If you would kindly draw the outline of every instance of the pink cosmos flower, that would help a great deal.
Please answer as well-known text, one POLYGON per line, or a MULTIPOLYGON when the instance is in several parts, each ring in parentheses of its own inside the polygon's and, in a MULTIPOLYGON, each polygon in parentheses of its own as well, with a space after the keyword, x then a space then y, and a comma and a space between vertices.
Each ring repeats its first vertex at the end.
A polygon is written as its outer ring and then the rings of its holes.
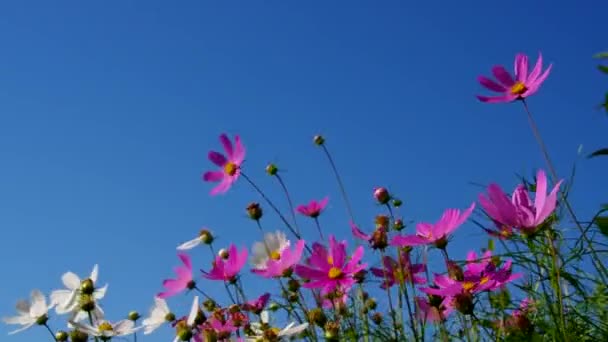
POLYGON ((429 296, 433 299, 426 299, 422 297, 415 297, 416 304, 417 308, 417 315, 420 320, 431 323, 443 321, 454 311, 453 307, 447 307, 443 305, 443 298, 434 296, 429 296))
POLYGON ((518 185, 515 190, 510 201, 507 196, 497 184, 492 184, 488 186, 488 198, 483 194, 479 194, 479 202, 489 216, 495 221, 504 225, 517 228, 522 230, 526 233, 531 233, 550 216, 556 207, 557 197, 557 193, 563 180, 560 180, 554 187, 551 192, 547 195, 547 180, 544 170, 538 170, 536 178, 536 190, 534 202, 531 201, 526 188, 523 184, 518 185))
POLYGON ((385 249, 388 245, 388 236, 387 229, 384 225, 379 225, 371 234, 367 234, 360 230, 358 226, 351 221, 351 231, 354 237, 362 240, 367 241, 372 249, 385 249))
POLYGON ((295 270, 297 275, 310 281, 301 285, 306 288, 321 288, 323 293, 329 293, 335 290, 342 290, 350 288, 355 283, 354 274, 366 268, 367 264, 359 264, 364 252, 363 246, 359 246, 355 251, 349 260, 347 260, 346 247, 346 241, 338 242, 332 234, 329 240, 329 250, 324 246, 318 243, 313 244, 313 251, 311 257, 307 260, 309 265, 296 265, 295 270))
POLYGON ((465 222, 475 208, 475 202, 470 207, 461 213, 459 209, 447 209, 443 214, 439 221, 434 224, 426 223, 419 223, 416 227, 416 234, 406 236, 398 235, 393 238, 390 244, 394 246, 413 246, 429 244, 434 244, 439 248, 444 248, 447 243, 447 237, 457 228, 465 222))
POLYGON ((270 293, 265 293, 255 300, 249 301, 242 305, 243 310, 251 312, 255 314, 260 314, 264 309, 268 302, 270 297, 270 293))
POLYGON ((164 299, 175 295, 186 289, 190 289, 194 288, 195 284, 192 277, 192 266, 190 257, 184 253, 178 253, 178 257, 182 260, 183 266, 178 266, 173 269, 177 276, 176 279, 167 279, 163 281, 163 285, 166 290, 157 294, 157 297, 164 299))
POLYGON ((317 218, 328 204, 328 197, 326 197, 319 201, 314 200, 310 201, 308 205, 299 205, 296 209, 296 211, 303 215, 313 218, 317 218))
POLYGON ((222 309, 213 313, 199 328, 202 332, 202 333, 194 335, 194 342, 206 342, 205 335, 205 331, 211 332, 216 336, 218 341, 228 341, 233 333, 239 329, 236 325, 231 316, 225 309, 222 309))
POLYGON ((480 101, 490 103, 510 102, 516 100, 523 99, 536 93, 549 74, 552 66, 551 64, 541 75, 542 67, 542 56, 539 52, 539 57, 532 71, 528 73, 528 57, 521 53, 516 55, 514 64, 515 80, 503 66, 493 66, 492 73, 500 83, 494 81, 483 76, 479 76, 478 79, 482 86, 492 91, 503 94, 502 95, 489 97, 477 95, 477 97, 480 101))
POLYGON ((293 250, 289 248, 285 248, 279 253, 271 254, 269 258, 266 261, 265 265, 252 269, 252 272, 266 278, 280 277, 290 270, 300 261, 303 250, 305 246, 305 240, 299 240, 293 250))
POLYGON ((235 244, 231 244, 228 251, 228 259, 225 259, 220 256, 216 256, 211 271, 207 272, 201 270, 205 278, 213 280, 234 281, 236 277, 247 261, 248 252, 246 248, 245 248, 239 253, 235 244))
POLYGON ((223 154, 211 150, 208 155, 209 160, 222 169, 218 171, 209 171, 204 173, 203 180, 209 182, 220 182, 217 186, 211 190, 211 195, 215 195, 226 192, 238 178, 240 174, 240 167, 244 159, 245 154, 245 150, 238 135, 235 136, 235 143, 234 147, 226 134, 220 135, 220 141, 224 148, 227 157, 223 154))
POLYGON ((426 270, 426 265, 422 264, 412 264, 410 258, 409 253, 401 253, 401 261, 399 262, 389 256, 385 256, 383 259, 384 268, 371 268, 370 270, 372 274, 382 279, 381 289, 389 288, 396 284, 410 282, 413 284, 422 284, 426 283, 426 278, 415 275, 426 270))
POLYGON ((513 228, 510 226, 502 224, 494 220, 492 220, 497 228, 495 229, 481 228, 484 229, 490 236, 495 237, 501 240, 506 240, 512 237, 513 235, 513 228))

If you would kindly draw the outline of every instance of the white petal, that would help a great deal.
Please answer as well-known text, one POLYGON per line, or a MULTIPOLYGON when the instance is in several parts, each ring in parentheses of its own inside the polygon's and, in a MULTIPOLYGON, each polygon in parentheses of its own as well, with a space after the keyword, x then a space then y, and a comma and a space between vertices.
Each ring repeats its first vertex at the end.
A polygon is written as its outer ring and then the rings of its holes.
POLYGON ((18 333, 27 329, 31 327, 36 323, 34 322, 30 322, 32 323, 29 323, 16 330, 10 332, 7 334, 12 335, 18 333))
POLYGON ((30 302, 29 302, 25 300, 18 300, 16 304, 16 309, 19 314, 24 315, 29 315, 30 307, 31 307, 30 302))
POLYGON ((56 290, 51 293, 51 303, 57 305, 55 309, 58 314, 65 314, 71 311, 71 308, 77 303, 75 302, 77 291, 65 290, 56 290))
POLYGON ((260 317, 262 322, 268 324, 269 322, 269 315, 268 311, 264 310, 263 312, 262 310, 260 317))
POLYGON ((166 314, 170 313, 170 310, 165 300, 161 298, 155 297, 155 303, 157 308, 161 311, 166 314))
POLYGON ((146 320, 145 319, 142 323, 144 327, 144 335, 147 335, 151 333, 160 327, 164 322, 153 322, 155 323, 150 322, 146 322, 146 320))
POLYGON ((192 305, 187 321, 188 326, 193 326, 195 320, 199 310, 199 297, 195 295, 192 305))
POLYGON ((122 320, 120 321, 115 323, 114 327, 113 325, 114 330, 118 336, 123 335, 131 334, 135 329, 134 328, 134 322, 130 320, 122 320))
POLYGON ((193 248, 197 246, 201 243, 201 239, 198 237, 196 238, 183 243, 177 247, 177 250, 188 250, 193 248))
POLYGON ((63 283, 66 287, 67 288, 71 290, 75 290, 79 289, 81 281, 79 277, 75 274, 72 272, 66 272, 62 277, 62 281, 63 283))
POLYGON ((97 282, 98 278, 98 266, 99 265, 95 264, 91 273, 90 278, 93 282, 95 284, 97 282))
POLYGON ((2 318, 2 321, 7 324, 14 324, 25 325, 36 321, 34 319, 28 315, 16 315, 18 316, 6 317, 2 318))
POLYGON ((75 328, 81 331, 90 335, 99 336, 99 330, 95 327, 92 326, 88 324, 72 321, 68 322, 75 328))
POLYGON ((309 323, 304 323, 295 327, 287 329, 288 328, 283 329, 278 335, 279 336, 289 336, 298 334, 308 328, 309 323))
POLYGON ((36 289, 31 291, 31 299, 32 305, 30 309, 30 315, 33 317, 39 317, 47 313, 47 308, 46 299, 42 292, 36 289))
POLYGON ((103 287, 95 289, 93 295, 96 300, 101 300, 105 296, 109 284, 107 284, 103 286, 103 287))

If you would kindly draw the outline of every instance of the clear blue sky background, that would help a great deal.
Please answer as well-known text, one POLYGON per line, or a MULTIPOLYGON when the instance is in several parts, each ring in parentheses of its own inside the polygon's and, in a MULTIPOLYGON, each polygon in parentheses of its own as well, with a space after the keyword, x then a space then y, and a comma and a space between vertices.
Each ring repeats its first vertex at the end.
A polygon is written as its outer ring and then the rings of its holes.
MULTIPOLYGON (((220 148, 217 136, 224 131, 241 135, 248 150, 247 172, 285 208, 277 185, 262 171, 269 160, 289 170, 284 176, 297 203, 330 195, 330 207, 322 219, 326 230, 345 236, 349 233, 344 205, 324 156, 310 143, 314 133, 323 133, 343 175, 359 221, 370 226, 374 215, 383 212, 370 200, 373 186, 386 185, 405 200, 403 213, 407 219, 435 221, 446 207, 465 207, 475 200, 480 189, 468 183, 497 181, 510 190, 517 182, 515 172, 529 174, 544 165, 520 105, 485 105, 473 98, 482 91, 475 76, 488 73, 493 64, 504 64, 510 69, 516 52, 530 53, 535 61, 539 49, 555 70, 530 104, 562 175, 567 175, 582 143, 586 152, 606 144, 607 117, 595 109, 608 85, 591 56, 607 47, 602 24, 608 7, 604 1, 571 2, 537 1, 524 5, 506 2, 304 1, 179 2, 153 1, 13 1, 0 4, 0 161, 0 254, 3 276, 0 288, 0 316, 12 315, 14 302, 35 287, 46 292, 61 287, 60 276, 68 269, 85 276, 99 262, 101 283, 111 283, 104 305, 110 319, 120 319, 132 308, 146 313, 163 280, 177 263, 174 247, 195 235, 201 226, 209 226, 219 236, 218 244, 233 242, 247 247, 260 235, 243 213, 247 203, 259 197, 242 181, 225 196, 209 197, 210 184, 202 182, 199 175, 212 166, 206 159, 207 150, 220 148)), ((580 161, 573 197, 580 214, 587 217, 605 198, 607 161, 580 161)), ((486 241, 479 229, 469 222, 458 231, 452 253, 462 258, 473 240, 486 241)), ((0 324, 0 339, 17 342, 46 339, 41 328, 11 337, 4 337, 11 327, 0 324)), ((193 251, 195 267, 210 267, 206 249, 193 251)), ((191 297, 180 296, 169 303, 186 311, 191 297)), ((172 331, 165 329, 144 341, 168 341, 172 331)), ((269 283, 246 284, 250 294, 260 293, 269 283)), ((212 293, 221 293, 221 285, 205 281, 200 285, 212 293)), ((267 230, 282 227, 268 210, 267 230)), ((312 222, 302 221, 309 238, 315 238, 312 222)))

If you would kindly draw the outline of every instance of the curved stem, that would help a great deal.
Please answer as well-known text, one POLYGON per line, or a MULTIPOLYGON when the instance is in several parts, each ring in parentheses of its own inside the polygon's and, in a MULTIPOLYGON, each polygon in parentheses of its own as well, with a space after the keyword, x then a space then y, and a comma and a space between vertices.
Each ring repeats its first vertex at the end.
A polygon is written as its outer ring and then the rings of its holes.
POLYGON ((55 333, 54 334, 52 330, 47 323, 44 324, 44 325, 51 335, 54 341, 58 341, 56 336, 55 333))
POLYGON ((352 209, 346 193, 345 188, 339 173, 331 155, 325 145, 325 144, 321 145, 324 152, 327 157, 330 164, 337 180, 343 199, 347 208, 348 213, 352 222, 355 223, 355 221, 352 209))
POLYGON ((295 213, 295 209, 290 195, 288 190, 284 182, 278 173, 275 176, 277 179, 286 196, 290 208, 290 212, 294 223, 295 229, 298 234, 300 234, 300 232, 295 213))
POLYGON ((316 218, 315 216, 314 220, 318 231, 320 236, 321 240, 324 240, 324 235, 323 235, 321 227, 317 216, 316 218))

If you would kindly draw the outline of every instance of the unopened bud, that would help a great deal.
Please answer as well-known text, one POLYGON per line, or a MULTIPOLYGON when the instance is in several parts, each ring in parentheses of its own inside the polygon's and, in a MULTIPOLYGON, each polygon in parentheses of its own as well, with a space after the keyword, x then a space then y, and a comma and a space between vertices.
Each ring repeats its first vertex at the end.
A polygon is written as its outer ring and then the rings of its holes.
POLYGON ((73 330, 69 333, 70 341, 73 342, 87 342, 88 338, 88 335, 85 333, 81 331, 77 330, 73 330))
POLYGON ((315 324, 320 327, 324 327, 326 322, 327 322, 327 318, 323 310, 319 308, 315 308, 308 311, 308 320, 311 324, 315 324))
POLYGON ((183 329, 179 329, 177 333, 177 336, 180 341, 190 341, 193 335, 191 330, 187 328, 181 328, 183 329))
POLYGON ((128 315, 128 319, 134 322, 138 320, 141 317, 137 311, 130 311, 128 315))
POLYGON ((268 309, 273 312, 276 312, 279 308, 280 310, 280 306, 279 304, 275 302, 272 302, 268 305, 268 309))
POLYGON ((319 135, 315 135, 317 136, 314 136, 313 141, 316 145, 320 146, 324 144, 325 140, 323 136, 319 135))
POLYGON ((361 270, 357 272, 356 272, 353 277, 356 282, 356 283, 360 284, 364 282, 367 274, 367 271, 365 270, 361 270))
POLYGON ((387 229, 388 229, 389 221, 389 217, 386 215, 377 215, 375 218, 375 222, 376 228, 380 228, 381 227, 387 229))
POLYGON ((375 324, 380 325, 382 323, 383 319, 383 317, 381 313, 379 312, 375 312, 371 317, 372 320, 375 324))
POLYGON ((69 336, 68 335, 65 331, 59 331, 55 333, 55 337, 56 341, 60 342, 64 342, 67 341, 69 336))
POLYGON ((400 207, 402 205, 402 201, 400 199, 394 198, 392 201, 392 205, 396 208, 400 207))
POLYGON ((404 229, 405 227, 405 226, 402 219, 396 219, 393 224, 393 227, 396 231, 400 231, 404 229))
POLYGON ((373 310, 375 310, 377 308, 377 304, 375 300, 373 298, 369 298, 365 301, 365 305, 368 309, 373 310))
POLYGON ((256 221, 260 220, 263 214, 263 212, 259 204, 254 202, 249 204, 246 209, 249 217, 254 220, 256 221))
POLYGON ((47 314, 43 314, 45 315, 39 316, 36 320, 36 324, 39 325, 45 325, 47 323, 48 319, 48 315, 47 314))
POLYGON ((199 233, 199 237, 201 241, 205 244, 209 245, 213 243, 214 239, 213 234, 212 236, 211 232, 206 229, 202 229, 199 233))
POLYGON ((82 294, 79 299, 79 305, 82 311, 89 312, 93 311, 95 308, 95 301, 93 296, 89 294, 82 294))
POLYGON ((223 259, 228 259, 229 255, 229 254, 228 250, 224 249, 220 249, 218 252, 218 256, 219 256, 223 259))
POLYGON ((391 198, 387 189, 382 187, 378 187, 380 188, 375 188, 374 191, 373 195, 376 200, 381 204, 387 204, 391 198))
POLYGON ((166 322, 171 322, 175 321, 176 317, 173 313, 170 312, 166 314, 164 318, 166 322))
POLYGON ((370 242, 372 249, 378 249, 382 250, 388 246, 388 236, 385 228, 382 227, 378 227, 372 234, 372 236, 370 242))
POLYGON ((298 280, 294 279, 290 279, 288 282, 288 289, 291 291, 296 292, 299 290, 300 286, 300 284, 298 280))
POLYGON ((83 280, 80 285, 80 289, 83 294, 89 295, 93 294, 93 293, 95 289, 94 283, 90 278, 86 278, 88 279, 83 280))
POLYGON ((454 280, 459 281, 459 282, 464 280, 464 274, 462 269, 458 264, 451 260, 446 261, 447 267, 449 277, 454 280))
POLYGON ((203 302, 203 306, 206 310, 210 312, 214 311, 217 306, 217 305, 215 301, 211 299, 208 299, 203 302))
POLYGON ((266 172, 271 176, 277 175, 278 169, 276 165, 271 163, 266 166, 266 172))
POLYGON ((331 341, 338 341, 339 339, 339 335, 340 325, 337 323, 332 321, 328 321, 325 325, 324 327, 325 335, 326 340, 331 341))

